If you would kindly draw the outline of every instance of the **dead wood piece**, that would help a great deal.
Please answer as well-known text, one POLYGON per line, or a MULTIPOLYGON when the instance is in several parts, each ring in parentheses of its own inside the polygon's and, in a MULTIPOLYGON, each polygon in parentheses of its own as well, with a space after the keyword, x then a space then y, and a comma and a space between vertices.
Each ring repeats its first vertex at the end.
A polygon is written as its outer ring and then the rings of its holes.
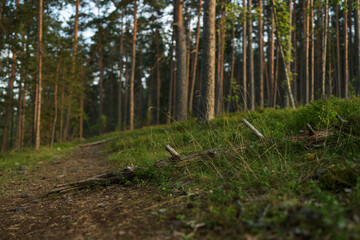
POLYGON ((79 144, 78 146, 82 148, 95 146, 96 145, 102 144, 118 138, 120 137, 111 137, 113 138, 109 138, 102 140, 90 143, 84 144, 79 144))
POLYGON ((307 127, 309 131, 309 135, 312 136, 312 135, 316 135, 316 133, 312 127, 309 123, 306 123, 306 127, 307 127))
POLYGON ((341 117, 342 116, 336 115, 336 116, 337 120, 338 119, 341 124, 345 124, 348 122, 341 117))
POLYGON ((74 190, 80 190, 86 188, 90 186, 105 186, 109 184, 114 184, 119 183, 124 180, 129 180, 133 179, 135 175, 134 170, 138 168, 132 165, 125 168, 120 171, 116 172, 110 172, 103 174, 91 177, 85 180, 70 183, 59 185, 56 186, 56 188, 48 192, 47 195, 57 193, 63 193, 74 190))
POLYGON ((176 152, 174 148, 173 149, 170 145, 166 144, 168 145, 165 145, 165 149, 171 154, 174 159, 179 160, 180 160, 182 156, 178 153, 176 152))
POLYGON ((249 129, 250 127, 250 129, 260 140, 265 141, 265 137, 251 124, 245 119, 243 117, 242 121, 249 129))

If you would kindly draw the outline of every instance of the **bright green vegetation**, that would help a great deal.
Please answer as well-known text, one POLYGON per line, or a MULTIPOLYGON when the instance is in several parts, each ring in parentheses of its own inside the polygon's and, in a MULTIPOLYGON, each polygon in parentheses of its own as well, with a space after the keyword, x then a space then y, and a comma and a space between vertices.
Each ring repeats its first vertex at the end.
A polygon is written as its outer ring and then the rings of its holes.
POLYGON ((317 239, 328 237, 335 239, 360 238, 360 147, 360 99, 342 100, 333 98, 329 100, 321 100, 295 110, 288 109, 280 110, 267 109, 246 113, 238 113, 216 118, 207 125, 200 125, 193 120, 168 126, 153 127, 119 134, 120 138, 108 145, 111 152, 109 159, 120 167, 132 164, 146 168, 139 172, 139 181, 158 185, 163 193, 173 196, 184 190, 190 196, 183 198, 185 202, 179 207, 173 207, 170 214, 185 225, 189 222, 205 222, 207 226, 196 231, 195 238, 201 238, 201 234, 206 234, 209 238, 224 234, 230 238, 236 235, 247 233, 262 238, 270 236, 277 238, 303 238, 310 237, 317 239), (181 155, 211 148, 244 146, 247 150, 238 151, 215 158, 204 158, 188 162, 179 166, 156 168, 152 166, 155 162, 170 156, 164 149, 164 144, 171 144, 181 155), (328 129, 339 126, 331 131, 333 135, 320 142, 312 144, 306 141, 295 141, 288 138, 297 134, 304 129, 306 123, 310 123, 315 130, 328 129), (240 120, 244 117, 250 122, 268 139, 263 145, 240 120), (341 126, 336 118, 337 114, 349 122, 341 126))

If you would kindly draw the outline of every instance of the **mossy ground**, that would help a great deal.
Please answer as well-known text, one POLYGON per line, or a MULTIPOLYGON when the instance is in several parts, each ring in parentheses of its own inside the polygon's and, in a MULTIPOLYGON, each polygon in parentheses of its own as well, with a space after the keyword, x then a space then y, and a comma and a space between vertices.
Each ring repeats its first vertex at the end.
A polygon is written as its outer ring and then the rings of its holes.
MULTIPOLYGON (((143 167, 137 174, 133 184, 157 187, 158 191, 172 200, 159 204, 159 209, 154 209, 153 215, 158 221, 173 220, 184 238, 204 239, 225 238, 232 239, 249 236, 255 236, 261 239, 305 239, 360 239, 360 98, 341 100, 333 98, 314 102, 298 109, 261 109, 247 113, 236 113, 218 117, 206 125, 199 124, 193 119, 185 122, 141 129, 131 132, 118 132, 100 136, 96 140, 116 136, 120 137, 107 144, 108 160, 113 166, 119 168, 132 164, 143 167), (212 148, 242 146, 246 149, 213 158, 206 158, 188 162, 182 165, 159 168, 153 167, 154 163, 170 156, 164 149, 164 144, 169 144, 181 154, 185 154, 212 148), (326 140, 315 144, 310 144, 306 141, 292 141, 287 137, 295 135, 305 128, 305 123, 310 123, 315 130, 328 129, 338 126, 326 140), (241 121, 244 117, 266 136, 265 144, 261 143, 241 121), (336 114, 348 121, 345 125, 339 126, 336 114)), ((11 153, 2 156, 0 163, 1 171, 12 171, 17 168, 16 161, 20 164, 34 164, 42 159, 51 159, 60 152, 56 147, 52 150, 45 148, 34 155, 31 151, 19 154, 11 153)), ((76 143, 71 143, 62 149, 70 151, 76 143)))
POLYGON ((253 112, 231 114, 216 118, 207 125, 202 125, 193 120, 168 126, 158 126, 120 134, 120 138, 108 146, 111 153, 109 160, 120 166, 132 164, 146 167, 147 170, 140 173, 143 180, 146 175, 151 183, 158 185, 164 194, 173 195, 182 190, 188 194, 198 193, 186 199, 181 207, 173 210, 178 219, 184 223, 203 222, 207 225, 189 236, 197 238, 206 236, 210 238, 221 235, 230 236, 248 234, 260 237, 272 236, 276 238, 321 238, 325 237, 347 239, 360 237, 359 217, 360 209, 360 99, 342 100, 333 98, 321 100, 295 110, 291 109, 274 110, 270 109, 260 109, 253 112), (210 148, 244 146, 247 150, 236 152, 215 158, 209 158, 187 163, 181 167, 157 168, 152 167, 153 163, 169 156, 164 149, 164 144, 171 144, 181 155, 210 148), (336 115, 341 116, 349 122, 338 129, 334 129, 334 135, 317 144, 287 140, 286 136, 291 136, 306 128, 305 124, 310 123, 315 130, 326 129, 339 125, 336 115), (265 146, 240 121, 245 118, 267 137, 265 146))

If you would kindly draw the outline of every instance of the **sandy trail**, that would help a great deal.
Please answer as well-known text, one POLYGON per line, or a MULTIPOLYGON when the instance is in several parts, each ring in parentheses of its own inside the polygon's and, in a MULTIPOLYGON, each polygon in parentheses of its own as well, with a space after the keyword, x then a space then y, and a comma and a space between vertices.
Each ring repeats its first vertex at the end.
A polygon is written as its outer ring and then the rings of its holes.
POLYGON ((125 186, 114 185, 85 190, 59 195, 54 195, 42 198, 41 196, 58 184, 76 181, 109 171, 114 170, 108 162, 104 160, 106 155, 101 144, 90 148, 79 149, 75 152, 64 157, 47 162, 26 174, 24 180, 16 181, 4 185, 1 190, 3 194, 0 198, 0 225, 1 239, 175 239, 179 237, 175 235, 176 219, 170 220, 163 219, 159 222, 159 216, 152 214, 155 209, 168 199, 159 193, 155 187, 132 184, 125 186))

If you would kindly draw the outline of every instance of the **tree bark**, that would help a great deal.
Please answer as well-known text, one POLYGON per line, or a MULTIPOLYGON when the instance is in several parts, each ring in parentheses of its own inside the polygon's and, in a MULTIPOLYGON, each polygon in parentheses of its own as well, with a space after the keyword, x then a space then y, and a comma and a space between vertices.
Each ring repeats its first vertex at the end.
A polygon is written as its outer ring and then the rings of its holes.
POLYGON ((137 26, 137 0, 135 0, 134 3, 134 21, 132 47, 132 67, 131 71, 130 88, 130 106, 129 122, 130 120, 129 126, 129 130, 132 131, 134 130, 134 80, 135 76, 136 58, 136 46, 137 26))
POLYGON ((218 25, 219 25, 218 32, 218 47, 217 68, 217 72, 215 90, 215 115, 219 115, 221 114, 223 110, 222 106, 223 106, 223 61, 222 62, 223 58, 224 47, 225 43, 223 39, 224 31, 224 15, 223 11, 224 4, 223 0, 221 0, 219 4, 220 4, 220 14, 221 14, 218 25))
POLYGON ((247 34, 246 23, 247 18, 246 13, 246 0, 243 0, 243 23, 243 68, 243 97, 244 111, 246 111, 248 110, 247 103, 247 61, 246 54, 247 56, 246 38, 247 34))
POLYGON ((232 43, 231 60, 231 71, 230 75, 229 88, 228 95, 229 97, 226 108, 226 112, 229 113, 230 111, 230 107, 232 104, 232 92, 234 76, 235 57, 235 28, 233 28, 232 31, 232 43))
POLYGON ((38 77, 36 86, 37 90, 36 102, 35 106, 36 110, 35 121, 36 127, 35 136, 36 134, 35 141, 35 149, 38 150, 40 146, 40 133, 41 107, 41 103, 42 83, 42 24, 43 4, 43 0, 39 0, 39 10, 38 41, 38 47, 37 52, 38 64, 37 68, 38 72, 38 77))
POLYGON ((347 6, 348 8, 347 0, 344 0, 344 7, 345 5, 344 12, 344 49, 345 47, 344 54, 345 61, 344 64, 344 90, 343 95, 346 99, 348 96, 348 87, 349 75, 348 56, 348 11, 347 6))
MULTIPOLYGON (((1 152, 4 152, 8 150, 8 144, 9 126, 10 120, 13 110, 13 91, 14 83, 16 75, 16 64, 17 54, 15 46, 12 53, 12 60, 11 75, 8 81, 7 94, 7 101, 4 119, 4 125, 2 139, 1 148, 1 152)), ((1 23, 3 23, 4 19, 3 20, 4 15, 3 13, 5 6, 5 2, 7 1, 4 1, 1 13, 1 23)), ((14 42, 18 41, 17 40, 17 33, 15 32, 14 42)), ((18 7, 19 3, 19 2, 20 1, 16 0, 16 6, 18 7)), ((2 27, 1 29, 1 36, 2 34, 2 27)))
POLYGON ((305 80, 304 78, 305 84, 305 103, 308 103, 310 99, 309 96, 309 27, 310 23, 309 18, 310 4, 310 0, 305 0, 306 4, 305 13, 307 14, 304 16, 305 22, 304 20, 305 36, 304 51, 306 52, 304 53, 305 59, 305 80))
POLYGON ((156 29, 156 60, 157 58, 156 66, 157 84, 157 94, 156 99, 157 97, 156 114, 156 124, 159 125, 160 123, 160 116, 161 108, 160 104, 161 94, 161 87, 160 68, 160 54, 159 33, 159 29, 156 29))
POLYGON ((270 107, 275 107, 273 99, 275 94, 274 83, 274 66, 275 46, 275 33, 274 29, 275 27, 275 23, 273 11, 271 11, 270 16, 271 14, 271 19, 270 21, 271 25, 269 28, 269 48, 268 46, 269 51, 268 55, 269 69, 269 81, 271 88, 270 94, 268 99, 270 107))
POLYGON ((341 64, 340 45, 340 41, 339 22, 339 15, 338 11, 339 3, 336 3, 336 10, 335 8, 336 16, 336 45, 337 45, 336 49, 337 61, 336 59, 337 65, 337 95, 340 99, 341 97, 341 81, 342 83, 341 76, 341 64))
POLYGON ((259 0, 259 74, 260 94, 260 107, 263 108, 264 108, 264 68, 263 64, 264 62, 263 57, 264 59, 263 44, 263 28, 262 9, 263 7, 262 0, 259 0))
POLYGON ((128 122, 129 116, 128 117, 129 103, 129 75, 128 77, 129 71, 129 66, 128 51, 125 51, 125 61, 126 59, 125 66, 125 94, 124 99, 124 114, 123 119, 124 117, 123 129, 126 130, 128 126, 128 122))
MULTIPOLYGON (((120 35, 120 40, 119 59, 119 73, 118 92, 118 122, 117 120, 118 129, 121 129, 122 121, 122 85, 123 67, 123 42, 124 36, 125 31, 123 31, 124 25, 124 21, 122 21, 122 23, 120 35)), ((124 20, 125 11, 124 9, 122 12, 122 16, 124 20)))
POLYGON ((309 100, 312 101, 314 100, 314 95, 315 69, 315 28, 314 19, 315 21, 314 14, 314 0, 310 0, 311 2, 311 73, 310 92, 310 96, 309 100))
POLYGON ((187 119, 187 95, 186 82, 187 84, 186 75, 186 39, 184 26, 183 15, 183 0, 175 0, 175 9, 176 15, 175 13, 176 20, 175 18, 176 25, 175 23, 176 35, 176 53, 177 65, 176 70, 177 68, 176 87, 176 106, 175 119, 178 121, 182 121, 187 119))
POLYGON ((174 27, 173 29, 171 42, 170 51, 170 62, 171 60, 170 67, 170 76, 169 93, 168 112, 167 120, 167 124, 171 124, 173 114, 172 113, 173 98, 174 80, 174 68, 175 66, 173 58, 174 58, 173 54, 174 48, 173 50, 174 42, 174 35, 175 37, 174 31, 174 27))
POLYGON ((99 132, 100 136, 103 132, 103 128, 102 130, 103 124, 102 118, 103 110, 103 77, 104 73, 103 60, 103 50, 102 45, 99 50, 99 88, 99 132))
POLYGON ((360 0, 357 0, 356 17, 356 47, 357 45, 356 53, 356 65, 357 63, 356 70, 357 70, 356 73, 357 74, 356 79, 356 93, 357 97, 359 95, 360 87, 360 0))
MULTIPOLYGON (((76 61, 77 51, 78 28, 79 9, 80 1, 81 0, 77 0, 76 5, 76 13, 75 18, 74 35, 73 51, 72 60, 72 70, 71 68, 72 74, 72 78, 75 82, 76 61)), ((73 94, 73 90, 71 84, 69 94, 67 99, 68 103, 66 118, 64 129, 63 138, 66 142, 69 131, 69 127, 71 116, 71 111, 72 103, 71 99, 73 94)), ((84 114, 82 113, 83 109, 81 109, 81 115, 84 114)), ((79 123, 82 124, 82 122, 79 123)))
POLYGON ((57 102, 58 84, 59 77, 60 61, 59 61, 57 65, 56 78, 55 86, 54 97, 54 110, 55 108, 54 117, 52 131, 50 147, 52 148, 54 143, 55 134, 57 119, 57 113, 58 111, 57 104, 58 106, 57 102))
POLYGON ((328 29, 328 15, 329 5, 328 0, 325 0, 325 7, 324 12, 325 10, 325 16, 323 24, 323 28, 322 49, 322 79, 321 77, 322 83, 322 95, 325 95, 326 93, 326 63, 327 45, 327 39, 328 33, 327 35, 328 29))
POLYGON ((249 61, 249 70, 250 90, 250 110, 255 110, 255 88, 254 69, 254 58, 253 49, 252 42, 253 44, 252 29, 252 12, 251 14, 252 8, 252 0, 248 0, 248 35, 249 43, 248 47, 249 61))
POLYGON ((208 0, 204 2, 204 15, 203 19, 204 24, 203 29, 204 33, 203 37, 202 62, 202 96, 200 106, 200 110, 198 113, 198 120, 201 122, 209 122, 214 116, 215 94, 215 69, 216 35, 215 27, 216 9, 216 0, 208 0))
POLYGON ((188 109, 190 113, 192 112, 193 104, 193 100, 194 90, 196 78, 197 68, 199 43, 200 35, 200 26, 201 14, 202 4, 202 0, 199 0, 198 19, 197 25, 196 40, 195 52, 194 57, 192 71, 192 76, 190 85, 189 96, 189 102, 188 109))

